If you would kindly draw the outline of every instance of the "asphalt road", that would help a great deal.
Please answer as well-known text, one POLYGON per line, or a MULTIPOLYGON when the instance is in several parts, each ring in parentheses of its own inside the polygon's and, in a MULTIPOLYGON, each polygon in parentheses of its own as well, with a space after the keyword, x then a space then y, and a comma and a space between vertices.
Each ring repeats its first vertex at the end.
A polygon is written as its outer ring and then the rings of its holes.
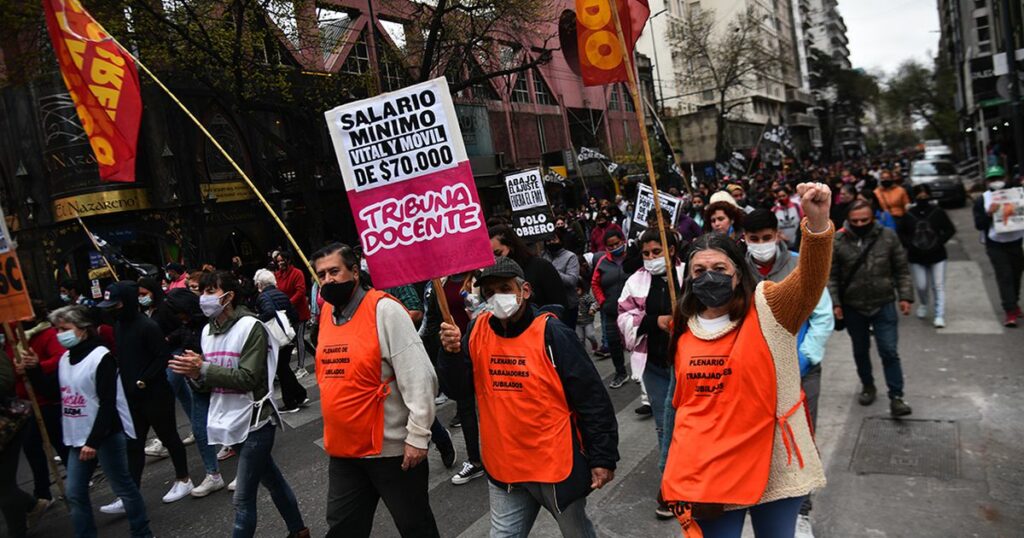
MULTIPOLYGON (((815 498, 812 519, 817 537, 1020 536, 1024 525, 1024 419, 1024 329, 1003 329, 997 318, 998 302, 991 269, 971 225, 969 208, 950 212, 961 233, 949 246, 947 329, 935 330, 929 322, 910 317, 900 319, 900 348, 905 372, 907 400, 915 409, 911 419, 894 425, 883 400, 864 408, 855 403, 858 383, 846 333, 835 333, 831 339, 824 365, 817 438, 829 483, 815 498)), ((653 420, 637 418, 633 410, 639 403, 639 385, 632 383, 610 392, 619 418, 621 459, 614 483, 589 497, 588 510, 602 536, 630 537, 679 536, 678 524, 654 520, 653 508, 659 480, 653 420)), ((318 402, 286 419, 288 426, 278 433, 274 456, 297 496, 307 525, 317 537, 326 532, 327 457, 317 443, 323 435, 318 402)), ((187 498, 171 505, 160 502, 173 477, 170 460, 149 459, 142 488, 157 536, 229 537, 233 518, 230 494, 225 490, 203 499, 187 498)), ((430 499, 442 536, 486 537, 488 526, 487 487, 483 478, 458 487, 448 481, 456 469, 444 469, 436 450, 430 450, 430 499)), ((285 528, 268 495, 261 491, 258 536, 286 536, 285 528)), ((55 505, 32 537, 63 537, 73 531, 64 507, 55 505)), ((127 536, 125 517, 96 514, 101 536, 127 536)), ((374 536, 398 536, 383 503, 377 511, 374 536)), ((542 512, 532 536, 558 536, 553 520, 542 512)), ((92 488, 94 508, 113 499, 108 486, 102 481, 92 488)), ((189 463, 196 483, 204 477, 197 451, 189 448, 189 463)), ((438 414, 445 423, 454 415, 454 402, 439 406, 438 414)), ((223 463, 223 474, 230 481, 236 465, 235 457, 223 463)), ((596 363, 608 381, 613 370, 609 360, 596 363)), ((313 375, 303 379, 315 401, 318 397, 313 375)), ((28 485, 28 468, 22 464, 18 481, 28 485)), ((463 455, 461 429, 452 432, 463 455)), ((876 374, 881 367, 875 354, 876 374)))

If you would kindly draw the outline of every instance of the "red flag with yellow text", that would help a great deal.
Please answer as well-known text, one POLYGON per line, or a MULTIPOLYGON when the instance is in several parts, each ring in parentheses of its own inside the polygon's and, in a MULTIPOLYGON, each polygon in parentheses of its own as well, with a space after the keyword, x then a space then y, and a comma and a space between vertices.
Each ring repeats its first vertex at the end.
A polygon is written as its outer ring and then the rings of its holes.
POLYGON ((120 182, 134 182, 137 141, 142 110, 138 73, 133 59, 119 47, 82 6, 78 0, 43 0, 48 31, 57 57, 61 72, 98 163, 100 177, 103 181, 120 182))
MULTIPOLYGON (((585 86, 603 85, 616 82, 624 82, 628 80, 626 65, 614 22, 610 0, 576 0, 577 33, 578 51, 583 81, 585 86)), ((615 0, 627 48, 626 57, 632 59, 635 46, 650 13, 648 0, 615 0)))

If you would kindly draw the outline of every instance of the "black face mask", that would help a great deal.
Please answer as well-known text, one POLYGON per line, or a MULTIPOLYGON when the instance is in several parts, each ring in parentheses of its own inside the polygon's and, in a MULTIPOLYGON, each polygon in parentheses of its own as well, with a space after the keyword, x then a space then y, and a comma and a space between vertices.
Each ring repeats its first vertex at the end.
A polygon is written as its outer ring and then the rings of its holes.
POLYGON ((337 309, 341 309, 345 307, 351 299, 356 285, 355 279, 350 281, 339 283, 329 283, 322 286, 320 290, 321 297, 337 309))
POLYGON ((733 295, 732 276, 712 271, 707 271, 694 279, 692 283, 692 288, 693 292, 699 301, 707 307, 712 308, 720 307, 728 303, 733 295))
POLYGON ((548 253, 552 254, 556 254, 562 249, 562 245, 559 243, 548 243, 544 245, 548 253))
POLYGON ((864 237, 872 230, 874 226, 873 222, 862 226, 855 226, 851 224, 849 228, 851 232, 860 237, 864 237))
POLYGON ((890 181, 885 180, 881 181, 882 188, 888 188, 892 186, 893 185, 893 181, 890 181))

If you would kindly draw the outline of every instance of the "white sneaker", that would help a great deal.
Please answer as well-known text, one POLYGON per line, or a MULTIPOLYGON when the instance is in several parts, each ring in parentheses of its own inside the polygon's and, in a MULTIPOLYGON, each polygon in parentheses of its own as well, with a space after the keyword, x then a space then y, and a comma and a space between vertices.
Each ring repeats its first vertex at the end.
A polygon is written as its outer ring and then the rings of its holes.
POLYGON ((799 515, 797 521, 794 538, 814 538, 814 536, 811 523, 808 515, 799 515))
POLYGON ((183 439, 182 440, 183 444, 186 446, 191 445, 195 443, 195 437, 193 433, 189 433, 189 435, 183 439))
POLYGON ((184 482, 178 481, 176 480, 169 491, 162 498, 163 503, 173 503, 189 495, 193 491, 194 487, 192 481, 189 479, 184 482))
POLYGON ((223 461, 235 455, 235 451, 229 446, 223 446, 218 452, 217 457, 218 461, 223 461))
POLYGON ((921 305, 917 306, 916 314, 917 318, 922 319, 926 317, 928 313, 928 309, 927 305, 921 305))
POLYGON ((936 317, 933 322, 934 327, 937 328, 944 328, 945 326, 945 322, 943 317, 936 317))
POLYGON ((227 489, 232 492, 236 490, 236 485, 237 477, 234 479, 228 484, 227 489))
POLYGON ((200 485, 192 489, 191 496, 198 498, 204 497, 214 492, 225 488, 225 483, 221 475, 217 474, 217 475, 208 474, 200 485))
POLYGON ((164 458, 169 456, 169 451, 165 448, 160 440, 155 437, 146 447, 144 450, 145 454, 152 457, 164 458))
POLYGON ((296 379, 300 379, 309 375, 309 371, 304 368, 297 368, 294 373, 296 378, 296 379))
POLYGON ((447 402, 449 399, 444 393, 440 393, 435 399, 435 405, 438 406, 443 404, 447 402))
POLYGON ((109 504, 100 507, 100 512, 107 514, 121 514, 125 513, 124 505, 123 504, 122 499, 118 498, 109 504))

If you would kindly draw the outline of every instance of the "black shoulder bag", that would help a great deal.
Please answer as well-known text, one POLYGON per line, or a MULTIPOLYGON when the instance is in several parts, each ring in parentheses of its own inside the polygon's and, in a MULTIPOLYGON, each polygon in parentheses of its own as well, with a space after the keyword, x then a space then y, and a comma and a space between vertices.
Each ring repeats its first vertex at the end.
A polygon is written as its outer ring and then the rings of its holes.
MULTIPOLYGON (((842 307, 843 298, 856 273, 862 265, 870 251, 880 238, 882 234, 880 232, 867 246, 859 255, 848 273, 840 284, 837 295, 839 302, 839 306, 842 307)), ((836 318, 834 321, 834 331, 845 331, 845 319, 836 318)))

